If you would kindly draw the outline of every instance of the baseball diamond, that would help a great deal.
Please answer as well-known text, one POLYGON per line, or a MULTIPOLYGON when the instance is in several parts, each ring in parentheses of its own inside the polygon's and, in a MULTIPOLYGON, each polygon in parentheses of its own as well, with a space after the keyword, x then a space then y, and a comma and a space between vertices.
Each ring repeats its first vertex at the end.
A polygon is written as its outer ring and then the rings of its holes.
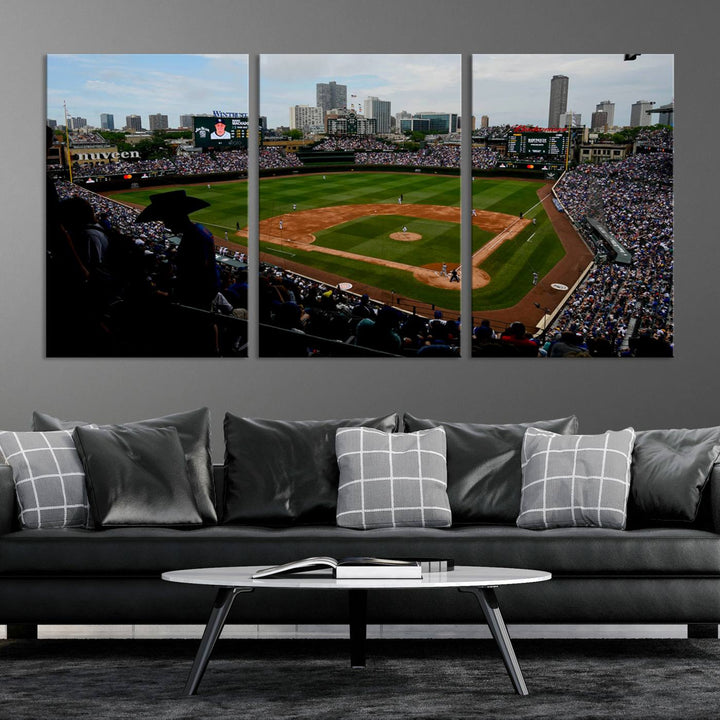
MULTIPOLYGON (((416 306, 421 314, 428 314, 433 307, 458 313, 460 283, 450 278, 453 270, 467 281, 468 273, 460 265, 460 179, 455 175, 355 171, 324 174, 282 175, 260 179, 260 259, 330 284, 352 282, 353 292, 366 293, 376 300, 416 306)), ((562 301, 564 295, 550 288, 551 283, 562 282, 572 288, 586 267, 591 256, 570 225, 547 200, 550 185, 543 180, 495 178, 476 178, 473 183, 472 262, 473 310, 499 323, 520 320, 535 327, 547 310, 562 301), (534 272, 540 281, 533 285, 534 272)), ((211 185, 183 185, 187 192, 212 204, 192 217, 213 232, 217 245, 246 250, 248 229, 244 222, 238 232, 236 220, 247 216, 246 181, 231 181, 211 185)), ((146 205, 155 188, 114 193, 121 202, 146 205)))

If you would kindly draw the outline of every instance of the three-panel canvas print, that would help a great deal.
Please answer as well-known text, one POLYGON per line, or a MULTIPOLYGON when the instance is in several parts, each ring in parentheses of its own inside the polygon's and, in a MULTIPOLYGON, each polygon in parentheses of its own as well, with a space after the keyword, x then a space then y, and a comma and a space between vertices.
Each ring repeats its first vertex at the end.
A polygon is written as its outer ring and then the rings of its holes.
POLYGON ((345 54, 265 54, 259 57, 259 112, 249 113, 250 58, 245 54, 47 55, 46 210, 46 356, 55 357, 459 358, 462 345, 473 358, 617 358, 674 356, 673 228, 673 55, 475 55, 465 76, 461 55, 345 54), (462 107, 463 89, 471 88, 472 107, 462 107))

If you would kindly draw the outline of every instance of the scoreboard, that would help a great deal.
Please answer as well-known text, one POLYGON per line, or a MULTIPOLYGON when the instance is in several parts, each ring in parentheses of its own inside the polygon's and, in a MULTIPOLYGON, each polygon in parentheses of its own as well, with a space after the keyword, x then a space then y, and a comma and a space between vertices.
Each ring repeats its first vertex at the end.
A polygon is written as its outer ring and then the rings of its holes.
POLYGON ((517 155, 519 157, 535 157, 542 156, 549 159, 562 159, 566 155, 568 139, 566 132, 523 132, 513 134, 508 140, 508 153, 517 155))
POLYGON ((207 116, 193 116, 193 136, 195 145, 202 148, 211 147, 247 147, 248 131, 248 115, 238 113, 231 117, 207 116))

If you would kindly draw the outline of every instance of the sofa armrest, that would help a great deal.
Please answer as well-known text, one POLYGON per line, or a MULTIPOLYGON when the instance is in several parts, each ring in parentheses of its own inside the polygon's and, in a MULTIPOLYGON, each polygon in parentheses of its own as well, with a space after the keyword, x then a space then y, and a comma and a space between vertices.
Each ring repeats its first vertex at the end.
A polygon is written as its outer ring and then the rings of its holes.
POLYGON ((713 466, 710 476, 709 482, 710 486, 710 494, 712 514, 713 526, 715 532, 720 534, 720 462, 716 462, 713 466))
POLYGON ((16 505, 15 490, 13 480, 12 468, 8 465, 0 463, 0 534, 5 534, 12 531, 15 525, 16 509, 16 505))

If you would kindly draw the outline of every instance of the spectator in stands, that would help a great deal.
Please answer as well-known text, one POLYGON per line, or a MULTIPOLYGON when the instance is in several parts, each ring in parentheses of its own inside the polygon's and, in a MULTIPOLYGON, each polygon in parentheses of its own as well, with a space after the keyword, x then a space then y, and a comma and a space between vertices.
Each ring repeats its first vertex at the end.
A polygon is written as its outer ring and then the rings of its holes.
POLYGON ((150 205, 145 208, 136 219, 138 223, 161 220, 168 228, 179 235, 181 239, 176 258, 177 279, 176 288, 176 296, 179 303, 208 310, 218 291, 218 277, 213 236, 202 226, 191 221, 187 215, 210 205, 206 201, 186 195, 185 189, 150 195, 150 205))
POLYGON ((355 344, 393 354, 400 354, 402 342, 397 330, 399 326, 398 312, 392 307, 385 305, 380 309, 375 320, 367 318, 360 320, 356 328, 355 344))
POLYGON ((516 321, 511 324, 502 334, 500 339, 503 344, 514 349, 520 356, 534 357, 538 356, 539 345, 531 337, 526 331, 526 327, 522 322, 516 321))

